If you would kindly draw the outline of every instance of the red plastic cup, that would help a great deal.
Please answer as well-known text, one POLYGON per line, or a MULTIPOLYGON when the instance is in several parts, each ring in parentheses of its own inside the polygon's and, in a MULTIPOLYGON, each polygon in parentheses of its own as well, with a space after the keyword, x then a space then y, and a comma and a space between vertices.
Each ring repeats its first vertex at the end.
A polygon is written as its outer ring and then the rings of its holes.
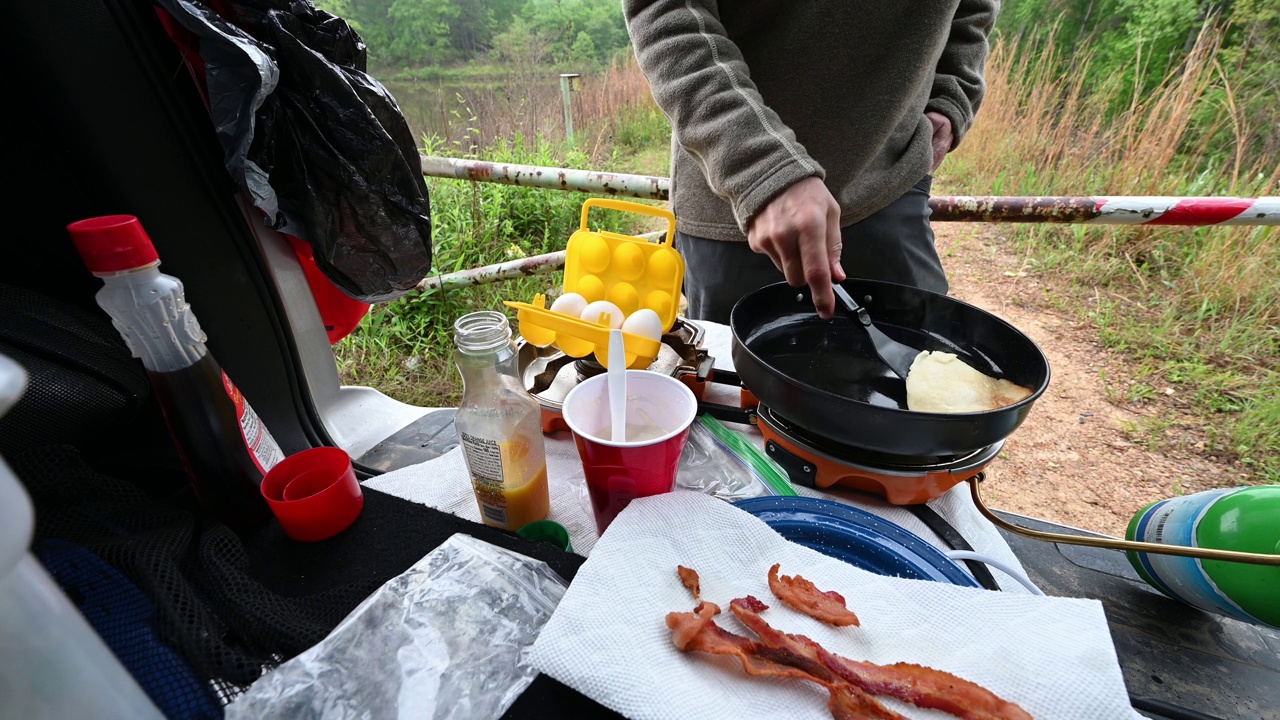
POLYGON ((292 539, 305 542, 313 542, 330 538, 349 527, 359 515, 363 506, 363 495, 348 454, 339 448, 323 447, 306 450, 290 456, 273 467, 266 475, 261 485, 262 495, 286 534, 292 539))
POLYGON ((651 428, 651 438, 628 442, 612 442, 607 373, 587 379, 572 389, 563 402, 563 417, 573 434, 582 463, 598 532, 602 535, 612 521, 633 499, 670 492, 674 487, 679 461, 697 410, 697 399, 685 384, 670 376, 643 370, 628 370, 627 375, 627 400, 626 419, 629 435, 633 427, 651 428))

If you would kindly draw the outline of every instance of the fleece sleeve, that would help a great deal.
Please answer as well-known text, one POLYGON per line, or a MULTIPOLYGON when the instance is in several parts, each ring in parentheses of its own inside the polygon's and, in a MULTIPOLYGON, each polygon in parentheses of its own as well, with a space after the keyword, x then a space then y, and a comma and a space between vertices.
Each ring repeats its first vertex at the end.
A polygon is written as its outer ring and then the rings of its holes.
POLYGON ((951 121, 953 135, 952 150, 956 147, 971 126, 985 93, 984 69, 989 49, 988 40, 999 9, 999 0, 961 0, 954 16, 947 42, 937 64, 931 95, 925 110, 942 114, 951 121))
POLYGON ((718 16, 717 0, 623 0, 624 14, 640 68, 647 76, 654 98, 671 122, 676 142, 698 162, 713 192, 730 202, 738 226, 745 232, 751 220, 766 204, 792 184, 811 176, 825 177, 825 171, 797 141, 795 135, 762 100, 739 48, 729 40, 718 16))

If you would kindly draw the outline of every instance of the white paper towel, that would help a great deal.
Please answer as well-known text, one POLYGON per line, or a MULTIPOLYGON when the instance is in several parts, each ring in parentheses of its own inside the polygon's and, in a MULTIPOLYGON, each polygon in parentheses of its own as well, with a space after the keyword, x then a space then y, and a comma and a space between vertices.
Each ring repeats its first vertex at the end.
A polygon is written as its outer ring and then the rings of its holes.
MULTIPOLYGON (((619 515, 591 553, 534 646, 530 661, 541 671, 626 716, 640 720, 674 718, 829 718, 826 690, 810 682, 746 676, 737 660, 676 651, 664 619, 669 611, 690 611, 695 604, 677 577, 676 565, 691 567, 700 573, 702 596, 726 610, 716 621, 728 630, 754 638, 728 611, 729 600, 753 594, 771 607, 762 616, 779 630, 811 637, 835 654, 878 663, 913 662, 956 674, 1018 704, 1036 718, 1072 720, 1134 718, 1101 605, 1098 601, 1009 594, 874 575, 787 541, 756 518, 732 506, 695 493, 679 492, 635 501, 619 515), (786 608, 767 588, 767 571, 776 562, 784 574, 801 574, 824 590, 840 591, 860 618, 862 627, 832 628, 786 608)), ((886 705, 912 718, 941 718, 951 716, 883 699, 886 705)))

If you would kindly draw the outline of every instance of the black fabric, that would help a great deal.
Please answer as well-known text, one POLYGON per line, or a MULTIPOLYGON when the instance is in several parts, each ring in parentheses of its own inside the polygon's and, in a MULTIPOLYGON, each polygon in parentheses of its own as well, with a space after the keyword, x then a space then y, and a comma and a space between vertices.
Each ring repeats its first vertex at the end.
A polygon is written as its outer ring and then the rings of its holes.
MULTIPOLYGON (((41 548, 78 547, 100 558, 130 581, 154 607, 153 633, 126 633, 111 645, 120 657, 148 655, 148 669, 165 685, 176 684, 187 667, 229 699, 256 680, 264 669, 273 667, 320 641, 363 599, 458 531, 546 562, 567 581, 571 580, 583 558, 366 488, 363 514, 339 536, 315 544, 290 541, 274 521, 240 537, 224 526, 204 517, 195 503, 160 502, 130 483, 94 472, 72 447, 48 447, 19 454, 11 463, 33 497, 37 517, 36 543, 41 548), (156 642, 175 651, 183 666, 164 667, 156 658, 156 642)), ((508 717, 607 716, 607 710, 547 678, 540 677, 512 709, 508 717)), ((93 578, 82 561, 74 580, 62 569, 63 588, 80 601, 82 612, 112 601, 84 590, 96 586, 109 589, 110 577, 93 578)), ((210 717, 187 702, 184 717, 210 717)))
MULTIPOLYGON (((893 282, 944 294, 948 291, 948 284, 934 244, 935 238, 929 222, 930 212, 928 204, 932 178, 925 177, 899 199, 867 218, 842 229, 842 266, 848 277, 893 282)), ((728 324, 733 305, 745 294, 768 285, 785 281, 785 277, 766 255, 754 253, 746 242, 728 242, 678 233, 676 244, 686 262, 683 290, 688 302, 687 316, 692 319, 728 324)))
MULTIPOLYGON (((343 584, 378 586, 397 575, 458 531, 545 562, 564 579, 570 582, 585 559, 543 543, 531 543, 513 534, 467 521, 458 517, 365 488, 365 506, 357 522, 341 534, 322 543, 306 544, 291 542, 274 522, 244 539, 254 577, 260 578, 268 588, 284 596, 307 594, 343 584)), ((503 718, 615 718, 621 716, 545 675, 539 675, 507 712, 503 718)))
POLYGON ((37 555, 40 561, 165 717, 210 719, 223 717, 222 704, 209 685, 201 681, 186 661, 171 647, 160 639, 155 629, 155 605, 134 584, 96 555, 83 548, 63 540, 47 540, 38 544, 37 555))
POLYGON ((156 606, 155 624, 159 637, 182 655, 198 675, 230 695, 254 681, 265 668, 302 651, 322 638, 377 585, 343 584, 309 596, 287 598, 270 591, 248 573, 249 562, 239 538, 226 527, 204 517, 193 503, 190 507, 155 500, 130 483, 93 472, 71 447, 47 447, 18 455, 11 463, 32 496, 37 520, 36 543, 58 540, 74 543, 99 556, 135 584, 156 606))

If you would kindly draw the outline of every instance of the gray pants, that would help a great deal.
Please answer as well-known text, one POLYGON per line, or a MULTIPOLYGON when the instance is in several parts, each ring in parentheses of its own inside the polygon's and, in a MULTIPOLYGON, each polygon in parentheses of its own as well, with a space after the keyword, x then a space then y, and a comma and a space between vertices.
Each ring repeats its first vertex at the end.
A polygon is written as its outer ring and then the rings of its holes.
MULTIPOLYGON (((934 235, 930 226, 928 202, 932 177, 926 177, 896 201, 862 221, 842 229, 842 266, 849 277, 879 280, 907 285, 945 294, 948 284, 934 244, 934 235)), ((728 324, 731 309, 740 297, 763 286, 785 281, 785 277, 766 255, 754 253, 745 242, 726 242, 695 237, 677 233, 676 245, 686 261, 683 291, 688 301, 687 316, 691 319, 728 324)))

